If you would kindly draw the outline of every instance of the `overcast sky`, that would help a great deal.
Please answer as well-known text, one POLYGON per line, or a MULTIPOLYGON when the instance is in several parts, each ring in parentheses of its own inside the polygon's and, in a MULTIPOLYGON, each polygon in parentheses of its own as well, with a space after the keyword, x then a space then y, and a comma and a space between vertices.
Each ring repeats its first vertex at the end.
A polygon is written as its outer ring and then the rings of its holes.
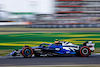
POLYGON ((53 1, 55 0, 0 0, 0 3, 1 9, 12 12, 36 12, 42 14, 40 13, 45 14, 49 14, 53 13, 54 9, 53 6, 54 8, 54 2, 53 1))

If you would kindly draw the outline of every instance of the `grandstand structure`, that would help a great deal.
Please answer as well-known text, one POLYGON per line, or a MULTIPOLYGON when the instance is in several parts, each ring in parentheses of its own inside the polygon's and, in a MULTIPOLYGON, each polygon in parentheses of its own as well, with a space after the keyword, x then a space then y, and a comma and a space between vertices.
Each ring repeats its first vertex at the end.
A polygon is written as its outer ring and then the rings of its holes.
POLYGON ((68 24, 72 24, 70 23, 75 24, 93 24, 97 23, 95 24, 100 23, 100 0, 55 0, 55 20, 63 21, 64 22, 59 22, 59 24, 63 24, 61 23, 68 24))

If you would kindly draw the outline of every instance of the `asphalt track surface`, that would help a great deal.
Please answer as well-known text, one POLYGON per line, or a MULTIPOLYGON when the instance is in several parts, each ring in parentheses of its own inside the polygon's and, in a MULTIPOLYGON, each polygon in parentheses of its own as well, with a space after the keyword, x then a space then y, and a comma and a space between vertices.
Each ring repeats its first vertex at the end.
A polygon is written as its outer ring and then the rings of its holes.
POLYGON ((29 65, 79 65, 90 64, 91 65, 96 64, 100 64, 100 54, 98 55, 96 55, 92 54, 91 56, 87 57, 77 57, 75 56, 71 57, 73 56, 61 57, 39 57, 25 58, 21 57, 23 56, 19 57, 11 57, 13 56, 9 57, 6 56, 0 57, 0 66, 22 66, 26 65, 24 66, 29 65))

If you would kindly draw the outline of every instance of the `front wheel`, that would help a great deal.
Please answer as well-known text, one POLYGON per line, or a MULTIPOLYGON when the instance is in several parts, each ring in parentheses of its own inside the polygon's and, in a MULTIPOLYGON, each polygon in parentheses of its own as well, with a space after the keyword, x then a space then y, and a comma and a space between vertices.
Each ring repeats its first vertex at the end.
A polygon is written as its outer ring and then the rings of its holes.
POLYGON ((90 47, 84 46, 82 48, 81 46, 79 53, 80 51, 80 55, 84 57, 88 57, 89 56, 91 52, 89 48, 90 47))
POLYGON ((32 57, 33 51, 30 47, 25 47, 22 51, 22 55, 26 58, 28 58, 32 57))

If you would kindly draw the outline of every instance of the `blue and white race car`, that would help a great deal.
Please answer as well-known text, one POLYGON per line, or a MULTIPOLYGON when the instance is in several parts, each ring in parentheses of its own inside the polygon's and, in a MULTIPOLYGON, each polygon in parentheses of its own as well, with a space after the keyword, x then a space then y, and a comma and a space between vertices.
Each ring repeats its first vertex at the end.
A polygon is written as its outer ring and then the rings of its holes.
POLYGON ((16 50, 6 56, 20 56, 21 55, 26 58, 32 57, 33 54, 35 57, 44 56, 68 56, 72 55, 77 56, 87 57, 92 54, 90 53, 93 52, 95 49, 94 45, 95 47, 95 43, 91 42, 93 41, 88 41, 86 42, 82 45, 76 45, 69 42, 59 41, 59 43, 58 44, 54 44, 50 43, 50 44, 43 43, 41 44, 37 47, 33 47, 25 46, 21 48, 23 49, 16 50))

